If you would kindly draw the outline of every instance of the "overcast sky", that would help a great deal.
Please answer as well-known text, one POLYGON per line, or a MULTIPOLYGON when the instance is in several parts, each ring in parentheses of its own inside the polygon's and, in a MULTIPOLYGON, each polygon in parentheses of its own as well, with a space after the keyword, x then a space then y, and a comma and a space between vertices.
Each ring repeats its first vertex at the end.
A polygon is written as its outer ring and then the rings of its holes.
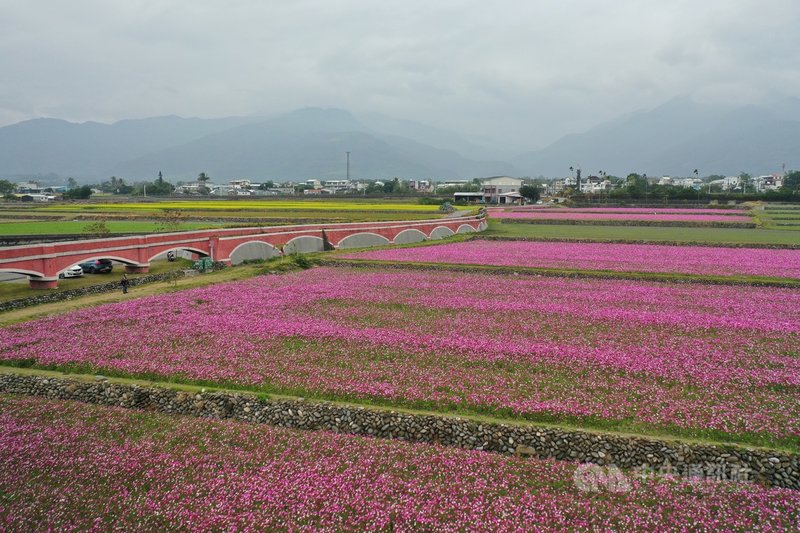
POLYGON ((308 106, 339 107, 356 112, 376 112, 534 147, 631 111, 650 108, 682 94, 706 101, 741 103, 782 95, 800 96, 800 0, 399 0, 196 0, 190 1, 152 0, 0 0, 0 126, 35 117, 56 117, 74 121, 107 121, 170 114, 205 117, 275 113, 308 106))

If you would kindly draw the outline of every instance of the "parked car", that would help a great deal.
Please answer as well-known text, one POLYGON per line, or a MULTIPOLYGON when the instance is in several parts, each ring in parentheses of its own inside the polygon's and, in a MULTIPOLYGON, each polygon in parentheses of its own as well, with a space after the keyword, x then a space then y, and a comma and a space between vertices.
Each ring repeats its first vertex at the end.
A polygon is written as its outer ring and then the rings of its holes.
POLYGON ((113 268, 113 264, 111 260, 107 259, 97 259, 78 264, 82 269, 84 273, 92 274, 99 273, 108 273, 112 272, 113 268))
POLYGON ((63 279, 65 278, 69 278, 82 277, 84 273, 83 268, 79 265, 75 265, 66 269, 59 274, 59 278, 63 279))

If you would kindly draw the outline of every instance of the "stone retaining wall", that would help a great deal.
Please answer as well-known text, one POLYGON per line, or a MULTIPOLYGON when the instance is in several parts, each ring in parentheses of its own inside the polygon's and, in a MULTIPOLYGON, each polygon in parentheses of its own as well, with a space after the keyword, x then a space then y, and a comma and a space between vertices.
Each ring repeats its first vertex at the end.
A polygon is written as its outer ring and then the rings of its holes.
POLYGON ((15 374, 0 374, 0 392, 33 395, 50 398, 75 400, 102 405, 152 410, 165 413, 220 419, 226 418, 307 430, 324 430, 340 433, 432 443, 469 449, 591 463, 648 471, 667 471, 682 475, 757 481, 766 485, 800 489, 800 455, 732 447, 691 444, 542 427, 479 423, 455 417, 409 414, 322 402, 263 400, 252 395, 223 392, 187 392, 164 388, 112 383, 99 377, 93 382, 15 374))
MULTIPOLYGON (((115 291, 121 291, 120 283, 118 279, 117 281, 82 287, 80 288, 56 292, 39 294, 30 297, 11 300, 4 302, 0 302, 0 312, 8 311, 36 305, 44 304, 67 300, 92 294, 97 294, 115 291)), ((183 277, 185 272, 178 270, 164 273, 147 275, 129 278, 131 287, 161 281, 183 277)))

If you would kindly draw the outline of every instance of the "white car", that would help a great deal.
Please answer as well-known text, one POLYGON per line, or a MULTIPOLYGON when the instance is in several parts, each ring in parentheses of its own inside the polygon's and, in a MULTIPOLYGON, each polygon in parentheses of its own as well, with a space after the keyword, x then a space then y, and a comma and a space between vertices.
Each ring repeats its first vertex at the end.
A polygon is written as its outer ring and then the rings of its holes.
POLYGON ((82 267, 78 265, 73 266, 68 268, 59 274, 59 278, 67 278, 82 277, 84 273, 82 267))

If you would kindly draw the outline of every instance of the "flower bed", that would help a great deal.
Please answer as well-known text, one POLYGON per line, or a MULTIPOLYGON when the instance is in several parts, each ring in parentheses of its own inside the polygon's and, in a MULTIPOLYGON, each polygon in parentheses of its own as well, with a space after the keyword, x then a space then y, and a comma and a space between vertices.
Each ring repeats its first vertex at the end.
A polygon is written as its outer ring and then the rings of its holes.
POLYGON ((662 478, 638 478, 626 473, 608 483, 597 483, 575 464, 545 460, 508 458, 486 453, 331 434, 262 427, 229 421, 212 421, 83 405, 69 402, 0 396, 0 523, 10 530, 292 530, 358 531, 373 530, 495 531, 544 529, 631 530, 790 530, 797 524, 800 492, 784 489, 770 489, 753 484, 662 478))
POLYGON ((495 276, 404 271, 377 271, 319 268, 308 271, 256 279, 124 302, 6 327, 0 337, 0 359, 57 366, 83 365, 85 370, 225 383, 315 397, 352 398, 441 409, 456 408, 543 420, 571 420, 595 425, 678 430, 694 435, 755 435, 760 443, 791 443, 800 433, 800 292, 788 289, 670 284, 623 281, 495 276))
POLYGON ((715 208, 661 208, 639 207, 591 207, 569 208, 555 208, 547 206, 520 206, 522 207, 504 208, 488 208, 489 212, 494 213, 506 211, 507 212, 526 212, 535 211, 539 213, 597 213, 604 214, 615 213, 630 214, 653 215, 673 214, 684 215, 714 215, 719 216, 742 215, 746 215, 748 211, 743 209, 715 208))
POLYGON ((603 270, 622 272, 656 272, 723 276, 742 275, 800 279, 800 250, 656 245, 646 244, 578 243, 517 241, 490 241, 477 239, 470 241, 423 247, 367 251, 339 256, 345 258, 390 261, 467 264, 544 268, 603 270))
POLYGON ((603 221, 655 222, 672 223, 707 224, 711 223, 724 224, 752 224, 752 220, 749 216, 717 214, 682 214, 660 213, 651 210, 632 212, 608 212, 604 211, 592 212, 587 212, 580 210, 559 210, 500 211, 494 210, 490 213, 491 218, 507 220, 535 220, 603 221))

